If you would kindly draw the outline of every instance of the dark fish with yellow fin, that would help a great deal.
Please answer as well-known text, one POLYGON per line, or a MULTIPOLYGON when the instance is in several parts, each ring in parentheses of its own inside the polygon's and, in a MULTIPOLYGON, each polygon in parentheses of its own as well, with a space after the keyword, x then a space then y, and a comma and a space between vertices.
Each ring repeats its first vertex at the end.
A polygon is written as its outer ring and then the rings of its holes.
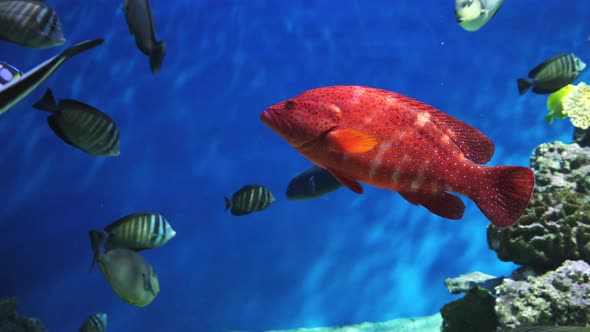
POLYGON ((0 39, 18 44, 27 47, 41 49, 56 46, 63 44, 66 40, 63 34, 61 22, 56 12, 44 2, 35 0, 0 0, 0 39))
POLYGON ((90 316, 88 318, 79 329, 79 332, 105 332, 107 327, 107 313, 98 313, 90 316))
POLYGON ((47 89, 45 95, 37 102, 33 106, 34 108, 52 113, 47 119, 49 126, 55 134, 65 142, 93 156, 118 156, 120 152, 119 130, 116 124, 109 116, 97 109, 87 104, 71 99, 63 99, 56 103, 51 90, 47 89))
POLYGON ((0 85, 0 116, 25 97, 36 88, 58 69, 65 61, 74 56, 102 44, 104 39, 95 39, 82 42, 67 49, 58 55, 51 58, 45 61, 34 68, 28 71, 19 78, 12 80, 5 85, 0 85))
POLYGON ((151 8, 148 0, 125 0, 123 9, 130 32, 134 36, 136 44, 140 51, 150 57, 150 66, 152 73, 156 73, 161 67, 166 51, 166 45, 164 41, 156 41, 154 23, 151 8))
POLYGON ((288 185, 286 193, 288 200, 304 200, 317 198, 334 191, 342 187, 342 184, 328 171, 320 167, 314 165, 293 178, 288 185))
POLYGON ((542 325, 537 326, 533 326, 521 327, 513 329, 506 331, 515 332, 590 332, 590 327, 566 326, 560 326, 542 325))
POLYGON ((225 197, 225 210, 228 210, 231 206, 231 214, 238 216, 245 215, 266 209, 269 205, 275 202, 275 198, 272 194, 266 187, 259 185, 246 185, 233 194, 232 199, 225 197))
POLYGON ((528 75, 529 79, 521 78, 517 79, 517 84, 520 96, 526 93, 531 86, 534 93, 541 94, 549 94, 558 90, 575 81, 586 67, 586 64, 579 58, 572 53, 563 53, 548 59, 530 71, 528 75))
POLYGON ((133 250, 125 249, 114 249, 105 253, 95 252, 99 266, 105 277, 112 288, 121 299, 127 303, 140 307, 150 304, 160 291, 158 278, 152 266, 141 256, 133 250))
POLYGON ((0 86, 4 85, 13 80, 16 79, 20 78, 23 74, 22 72, 13 66, 5 62, 1 61, 0 62, 0 86))

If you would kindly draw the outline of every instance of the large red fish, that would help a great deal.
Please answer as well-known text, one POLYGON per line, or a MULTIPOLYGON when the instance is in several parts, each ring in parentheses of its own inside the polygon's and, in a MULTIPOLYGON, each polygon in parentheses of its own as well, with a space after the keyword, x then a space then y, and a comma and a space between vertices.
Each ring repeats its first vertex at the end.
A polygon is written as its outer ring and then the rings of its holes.
POLYGON ((465 206, 461 200, 448 192, 460 193, 472 199, 489 220, 500 228, 510 226, 522 215, 530 199, 534 185, 534 177, 531 169, 517 166, 481 166, 490 160, 494 151, 494 145, 487 137, 475 128, 428 105, 397 93, 373 88, 357 86, 335 86, 313 89, 270 107, 261 114, 261 120, 313 163, 328 170, 343 184, 356 193, 362 193, 363 189, 359 181, 378 187, 396 191, 413 204, 423 206, 436 215, 451 219, 461 219, 465 206))

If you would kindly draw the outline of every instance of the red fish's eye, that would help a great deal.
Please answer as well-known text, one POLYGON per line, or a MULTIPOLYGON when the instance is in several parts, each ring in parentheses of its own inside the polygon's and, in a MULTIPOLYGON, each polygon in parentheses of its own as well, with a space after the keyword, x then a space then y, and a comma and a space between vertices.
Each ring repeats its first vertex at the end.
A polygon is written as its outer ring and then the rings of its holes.
POLYGON ((296 106, 294 105, 296 104, 295 101, 291 100, 288 100, 286 103, 286 107, 290 109, 296 106))

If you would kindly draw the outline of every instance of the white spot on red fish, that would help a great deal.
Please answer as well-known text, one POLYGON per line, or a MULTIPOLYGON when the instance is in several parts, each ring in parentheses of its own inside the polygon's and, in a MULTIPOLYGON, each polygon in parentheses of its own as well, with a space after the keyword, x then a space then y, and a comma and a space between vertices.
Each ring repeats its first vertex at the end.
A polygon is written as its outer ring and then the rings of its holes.
POLYGON ((422 127, 427 123, 430 121, 430 117, 431 117, 430 113, 426 112, 421 112, 417 114, 417 117, 415 123, 417 126, 422 127))

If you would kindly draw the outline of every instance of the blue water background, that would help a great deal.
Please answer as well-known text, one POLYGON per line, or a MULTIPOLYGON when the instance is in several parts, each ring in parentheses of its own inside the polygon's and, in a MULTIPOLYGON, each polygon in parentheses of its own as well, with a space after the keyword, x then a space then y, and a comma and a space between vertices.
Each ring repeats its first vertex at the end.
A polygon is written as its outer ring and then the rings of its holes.
MULTIPOLYGON (((107 312, 110 331, 225 331, 233 329, 253 331, 354 323, 433 314, 456 297, 449 294, 443 283, 445 278, 477 270, 497 275, 510 273, 516 266, 501 262, 486 244, 487 219, 469 199, 463 221, 444 220, 404 201, 398 194, 366 186, 362 196, 343 189, 316 201, 287 201, 284 193, 290 178, 311 164, 259 120, 259 114, 270 105, 315 87, 344 84, 378 87, 402 93, 432 105, 480 129, 497 144, 491 165, 528 165, 531 152, 541 143, 556 140, 571 141, 572 127, 567 119, 549 125, 543 118, 546 111, 546 96, 517 94, 516 81, 543 60, 559 53, 573 51, 589 64, 590 1, 534 0, 507 1, 490 23, 474 34, 463 30, 455 22, 452 0, 440 1, 255 1, 151 0, 158 38, 167 41, 168 50, 161 72, 152 76, 147 58, 137 50, 117 1, 53 1, 48 1, 61 16, 68 44, 104 36, 105 44, 70 60, 39 88, 0 119, 0 222, 2 269, 0 276, 0 296, 19 295, 21 313, 41 318, 51 331, 75 331, 92 312, 107 312), (177 236, 163 247, 143 253, 159 274, 161 292, 151 305, 140 309, 120 301, 98 269, 89 272, 91 253, 87 230, 103 227, 123 215, 143 211, 161 212, 177 230, 177 236), (30 107, 49 86, 57 98, 75 98, 95 106, 112 116, 121 130, 121 156, 114 158, 94 158, 60 141, 46 125, 47 115, 30 107), (223 197, 252 182, 267 185, 278 199, 267 211, 237 218, 224 211, 223 197)), ((1 42, 1 58, 25 71, 61 51, 66 46, 39 51, 1 42)))

